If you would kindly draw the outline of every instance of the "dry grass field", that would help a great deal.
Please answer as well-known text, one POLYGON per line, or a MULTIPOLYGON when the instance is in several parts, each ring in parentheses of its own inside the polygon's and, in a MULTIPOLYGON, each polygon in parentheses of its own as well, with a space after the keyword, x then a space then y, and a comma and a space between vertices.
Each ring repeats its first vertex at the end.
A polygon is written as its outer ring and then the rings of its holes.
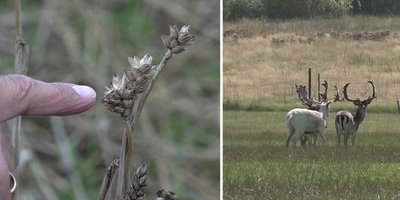
MULTIPOLYGON (((352 82, 349 93, 355 96, 365 97, 370 94, 370 86, 365 82, 371 79, 376 81, 379 96, 374 105, 396 105, 395 100, 400 94, 400 26, 397 22, 400 18, 376 18, 348 17, 340 19, 307 21, 303 20, 296 20, 280 22, 268 22, 244 20, 236 23, 224 23, 224 62, 223 66, 224 78, 224 101, 229 99, 243 103, 256 102, 261 105, 269 106, 295 103, 297 98, 294 94, 294 83, 307 83, 307 70, 311 67, 313 71, 314 87, 316 89, 316 74, 320 72, 322 80, 327 80, 330 86, 337 85, 341 87, 347 82, 352 82), (388 35, 378 36, 383 31, 387 31, 388 35), (368 35, 363 38, 362 33, 368 35), (357 38, 359 33, 361 38, 357 38)), ((328 91, 332 94, 333 88, 328 91)))
POLYGON ((224 173, 223 186, 223 195, 226 200, 243 199, 400 199, 400 167, 399 124, 400 116, 397 112, 396 98, 400 96, 400 30, 399 17, 346 17, 341 19, 270 21, 244 20, 237 22, 224 24, 224 61, 223 65, 224 81, 223 147, 224 151, 223 166, 224 173), (334 127, 334 114, 338 109, 356 110, 351 103, 342 102, 331 105, 331 115, 328 119, 326 132, 327 142, 323 145, 319 140, 316 148, 303 149, 297 148, 286 150, 285 143, 287 128, 283 119, 288 110, 295 107, 303 107, 297 100, 294 84, 307 84, 307 71, 310 66, 313 71, 313 94, 316 94, 316 81, 317 73, 330 84, 328 99, 333 97, 333 85, 343 86, 347 82, 352 82, 349 88, 349 96, 354 97, 367 98, 372 92, 366 81, 371 79, 376 82, 378 98, 368 106, 368 116, 360 127, 354 148, 336 148, 336 135, 334 127))

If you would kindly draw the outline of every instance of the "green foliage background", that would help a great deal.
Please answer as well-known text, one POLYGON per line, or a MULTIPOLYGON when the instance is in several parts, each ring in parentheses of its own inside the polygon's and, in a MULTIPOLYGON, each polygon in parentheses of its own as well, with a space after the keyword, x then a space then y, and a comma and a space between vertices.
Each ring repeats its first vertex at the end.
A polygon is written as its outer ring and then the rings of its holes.
POLYGON ((395 0, 382 0, 378 1, 372 0, 253 0, 249 1, 243 0, 224 0, 223 18, 228 21, 237 20, 241 18, 276 18, 280 19, 295 18, 317 18, 324 17, 322 18, 337 17, 351 14, 384 15, 400 14, 400 2, 395 0))

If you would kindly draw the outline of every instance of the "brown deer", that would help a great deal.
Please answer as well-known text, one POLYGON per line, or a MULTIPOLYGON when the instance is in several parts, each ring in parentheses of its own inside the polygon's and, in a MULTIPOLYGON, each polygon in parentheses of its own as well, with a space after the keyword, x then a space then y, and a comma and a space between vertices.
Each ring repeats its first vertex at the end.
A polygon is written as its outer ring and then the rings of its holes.
POLYGON ((338 146, 340 145, 341 135, 345 136, 344 137, 344 145, 348 147, 348 139, 351 135, 352 143, 353 147, 357 132, 360 125, 366 117, 367 107, 377 96, 374 81, 368 81, 372 87, 372 96, 370 96, 364 100, 357 99, 353 100, 349 98, 347 93, 347 89, 350 83, 346 84, 343 89, 344 98, 348 101, 352 102, 356 107, 357 105, 357 110, 355 114, 348 111, 340 111, 336 114, 335 121, 336 130, 338 142, 338 146))

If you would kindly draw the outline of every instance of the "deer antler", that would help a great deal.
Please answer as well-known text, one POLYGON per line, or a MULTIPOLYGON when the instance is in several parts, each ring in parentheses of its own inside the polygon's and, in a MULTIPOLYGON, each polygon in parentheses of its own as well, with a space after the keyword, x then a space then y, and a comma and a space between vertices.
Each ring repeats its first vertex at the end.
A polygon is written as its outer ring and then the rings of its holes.
POLYGON ((322 82, 322 86, 324 87, 324 92, 320 92, 320 94, 319 94, 321 98, 321 101, 327 101, 327 96, 328 84, 326 80, 325 79, 323 84, 322 82))
POLYGON ((344 97, 347 101, 350 101, 354 103, 356 102, 360 102, 360 100, 359 99, 353 100, 349 98, 347 93, 347 89, 350 84, 351 83, 349 83, 345 84, 345 86, 343 87, 343 91, 344 97))
POLYGON ((344 97, 340 99, 339 92, 339 87, 338 89, 337 85, 334 86, 336 93, 334 97, 333 102, 344 101, 344 97))
POLYGON ((296 85, 296 91, 298 94, 299 100, 303 103, 301 104, 305 105, 311 109, 316 107, 313 106, 314 103, 319 103, 317 102, 316 102, 308 97, 308 92, 307 94, 306 86, 304 85, 297 85, 296 83, 295 87, 296 85))
POLYGON ((376 98, 377 97, 376 93, 376 89, 373 81, 372 82, 371 80, 367 82, 370 83, 372 86, 373 91, 371 92, 373 93, 371 97, 370 95, 365 101, 364 99, 363 103, 368 105, 369 104, 373 101, 372 100, 376 98))
POLYGON ((366 100, 362 100, 362 101, 358 98, 355 100, 349 99, 347 93, 347 89, 350 84, 351 83, 347 83, 344 87, 343 89, 344 97, 347 101, 350 101, 357 106, 362 105, 367 105, 371 103, 373 99, 377 98, 375 86, 373 81, 368 81, 372 86, 373 91, 372 92, 372 96, 369 96, 366 100))

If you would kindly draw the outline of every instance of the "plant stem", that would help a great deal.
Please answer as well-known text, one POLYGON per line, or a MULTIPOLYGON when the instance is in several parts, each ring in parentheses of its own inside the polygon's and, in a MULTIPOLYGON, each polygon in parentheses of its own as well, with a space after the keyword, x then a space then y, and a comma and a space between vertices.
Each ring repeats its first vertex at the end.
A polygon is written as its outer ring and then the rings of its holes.
POLYGON ((152 79, 146 89, 140 97, 139 97, 137 106, 133 109, 129 117, 129 121, 125 121, 125 127, 121 149, 120 166, 118 174, 118 181, 116 199, 121 199, 124 193, 126 193, 129 183, 132 167, 133 158, 132 160, 133 152, 133 135, 134 131, 137 126, 138 122, 146 100, 152 88, 153 84, 158 77, 165 65, 172 56, 172 52, 168 49, 161 61, 157 67, 152 79))
MULTIPOLYGON (((22 36, 22 25, 20 16, 21 10, 21 5, 19 0, 15 0, 16 23, 16 27, 15 60, 14 66, 15 68, 15 73, 20 74, 27 74, 29 51, 29 46, 25 42, 22 36)), ((23 117, 19 116, 13 120, 13 131, 11 137, 11 143, 13 147, 13 157, 16 167, 18 167, 19 153, 19 136, 21 132, 22 118, 23 117)), ((17 199, 18 188, 14 193, 13 198, 17 199)), ((15 175, 18 183, 18 170, 15 175)))
POLYGON ((16 38, 17 40, 22 37, 22 26, 20 20, 20 13, 21 9, 20 2, 19 0, 15 0, 15 4, 16 20, 16 38))
POLYGON ((158 66, 155 72, 154 73, 152 80, 149 84, 145 91, 142 93, 144 94, 139 97, 139 102, 137 107, 132 112, 130 118, 131 122, 132 130, 135 130, 136 127, 143 108, 144 106, 144 104, 148 96, 152 89, 153 84, 158 77, 160 73, 163 69, 165 65, 172 56, 172 54, 171 50, 168 49, 158 66), (134 115, 132 118, 132 114, 134 115))
POLYGON ((121 149, 120 164, 120 165, 118 173, 118 178, 116 200, 120 200, 123 196, 124 193, 126 193, 130 178, 132 162, 133 152, 133 134, 129 121, 125 121, 125 128, 123 136, 123 141, 121 149))

